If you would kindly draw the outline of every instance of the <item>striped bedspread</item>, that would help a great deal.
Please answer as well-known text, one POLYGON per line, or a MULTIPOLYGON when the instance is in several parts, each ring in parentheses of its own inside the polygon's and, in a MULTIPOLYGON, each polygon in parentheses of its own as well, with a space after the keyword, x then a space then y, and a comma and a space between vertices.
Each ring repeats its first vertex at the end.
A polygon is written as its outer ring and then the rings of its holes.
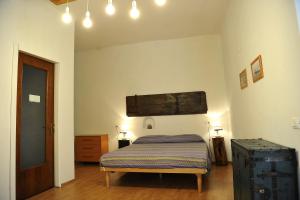
POLYGON ((202 168, 209 169, 210 165, 210 161, 207 146, 205 142, 193 142, 191 143, 162 143, 140 144, 133 144, 129 146, 123 148, 106 154, 101 157, 100 162, 100 166, 104 167, 125 168, 160 168, 164 169, 173 168, 202 168))

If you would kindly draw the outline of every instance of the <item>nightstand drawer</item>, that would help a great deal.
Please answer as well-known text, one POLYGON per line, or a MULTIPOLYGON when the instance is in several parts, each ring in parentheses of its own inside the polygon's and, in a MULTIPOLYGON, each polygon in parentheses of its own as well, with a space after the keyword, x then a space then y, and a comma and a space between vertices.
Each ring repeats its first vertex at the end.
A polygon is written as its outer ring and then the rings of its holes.
POLYGON ((98 145, 99 146, 101 142, 101 138, 99 137, 84 137, 80 136, 82 137, 78 137, 77 136, 76 141, 78 144, 78 145, 83 146, 98 145))
POLYGON ((92 145, 87 145, 77 146, 76 149, 77 152, 97 152, 101 151, 100 147, 99 145, 91 144, 92 145))
POLYGON ((95 153, 86 154, 88 153, 79 153, 76 157, 76 161, 83 162, 98 162, 101 156, 101 154, 99 153, 95 154, 95 153))

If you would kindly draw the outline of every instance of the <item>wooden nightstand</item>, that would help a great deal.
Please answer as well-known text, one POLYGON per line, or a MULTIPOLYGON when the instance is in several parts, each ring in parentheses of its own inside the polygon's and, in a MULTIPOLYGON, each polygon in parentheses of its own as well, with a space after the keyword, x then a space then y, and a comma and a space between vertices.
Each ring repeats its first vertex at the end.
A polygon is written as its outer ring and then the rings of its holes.
POLYGON ((213 140, 213 145, 214 149, 215 159, 216 165, 227 165, 228 163, 226 151, 225 147, 224 138, 225 137, 215 137, 211 140, 213 140))
POLYGON ((122 139, 124 140, 118 140, 118 148, 122 148, 130 145, 130 140, 122 139))

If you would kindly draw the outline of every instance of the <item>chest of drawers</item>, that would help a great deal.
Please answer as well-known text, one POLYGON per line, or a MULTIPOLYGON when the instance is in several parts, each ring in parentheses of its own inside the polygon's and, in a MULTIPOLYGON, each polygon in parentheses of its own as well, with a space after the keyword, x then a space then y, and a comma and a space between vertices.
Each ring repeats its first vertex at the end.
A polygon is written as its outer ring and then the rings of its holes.
POLYGON ((108 152, 108 135, 101 135, 97 136, 76 136, 75 139, 75 161, 80 162, 98 162, 101 156, 106 153, 108 152))

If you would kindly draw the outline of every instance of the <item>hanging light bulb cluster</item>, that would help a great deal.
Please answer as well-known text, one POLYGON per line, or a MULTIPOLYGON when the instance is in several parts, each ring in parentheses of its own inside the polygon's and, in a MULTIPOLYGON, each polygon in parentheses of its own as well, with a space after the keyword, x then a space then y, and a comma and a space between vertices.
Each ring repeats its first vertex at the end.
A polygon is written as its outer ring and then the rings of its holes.
MULTIPOLYGON (((87 0, 86 10, 85 17, 82 22, 83 26, 88 29, 92 27, 93 26, 93 22, 91 18, 91 15, 89 9, 89 0, 87 0)), ((131 0, 131 8, 129 12, 130 17, 135 20, 137 20, 140 16, 140 12, 137 5, 137 0, 131 0)), ((116 12, 116 10, 112 0, 107 0, 107 4, 105 8, 105 11, 107 15, 111 16, 115 14, 116 12)), ((71 23, 72 21, 72 17, 70 13, 69 4, 68 0, 65 12, 62 17, 63 22, 67 24, 71 23)), ((164 6, 167 2, 167 0, 154 0, 155 4, 160 7, 164 6)))

